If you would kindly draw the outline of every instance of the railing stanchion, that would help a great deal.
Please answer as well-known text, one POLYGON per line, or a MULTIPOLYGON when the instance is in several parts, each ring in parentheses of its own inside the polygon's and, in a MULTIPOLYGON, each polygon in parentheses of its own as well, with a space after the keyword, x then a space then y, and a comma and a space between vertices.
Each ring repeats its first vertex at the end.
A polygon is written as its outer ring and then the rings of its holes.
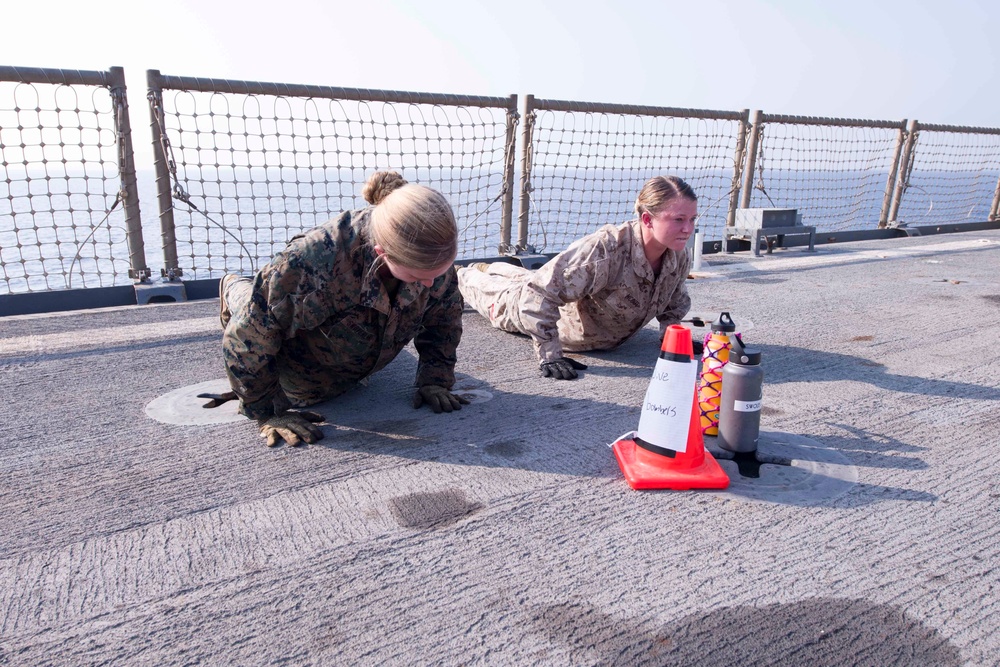
POLYGON ((111 67, 109 71, 110 75, 110 89, 113 101, 116 106, 115 122, 118 136, 120 169, 125 211, 126 237, 129 254, 129 277, 138 282, 149 281, 150 271, 146 263, 140 208, 132 141, 124 71, 123 67, 111 67))
POLYGON ((886 228, 890 219, 890 211, 892 206, 893 192, 898 175, 900 160, 907 135, 906 128, 907 122, 905 119, 901 122, 888 176, 879 219, 878 228, 886 228))
POLYGON ((168 139, 163 133, 164 124, 161 76, 159 70, 147 70, 147 81, 151 131, 153 147, 155 180, 158 204, 164 266, 161 272, 164 277, 171 280, 181 277, 177 249, 175 225, 171 193, 172 187, 168 162, 167 143, 168 139))
POLYGON ((763 112, 760 110, 755 110, 752 114, 750 121, 751 127, 749 144, 747 148, 745 167, 743 174, 743 182, 739 208, 744 209, 749 207, 753 186, 753 182, 755 171, 755 166, 760 142, 763 112))
POLYGON ((739 122, 739 128, 734 158, 734 166, 732 183, 726 220, 726 227, 733 227, 735 223, 736 210, 740 202, 741 182, 746 156, 746 140, 749 129, 749 108, 741 111, 742 116, 739 122))
MULTIPOLYGON (((523 251, 527 249, 530 203, 532 151, 532 135, 535 117, 534 106, 534 96, 529 94, 525 96, 522 131, 522 154, 519 209, 518 226, 518 240, 514 250, 523 251)), ((510 249, 510 235, 508 230, 507 238, 500 242, 510 249)))
POLYGON ((504 254, 504 248, 510 248, 513 211, 514 181, 514 172, 516 156, 516 126, 518 121, 517 94, 510 95, 510 106, 507 110, 503 186, 504 192, 503 197, 499 253, 504 254))
POLYGON ((887 224, 897 222, 899 209, 905 191, 909 185, 909 175, 913 158, 913 150, 917 137, 919 125, 918 120, 910 120, 906 140, 900 160, 894 195, 887 219, 887 224))

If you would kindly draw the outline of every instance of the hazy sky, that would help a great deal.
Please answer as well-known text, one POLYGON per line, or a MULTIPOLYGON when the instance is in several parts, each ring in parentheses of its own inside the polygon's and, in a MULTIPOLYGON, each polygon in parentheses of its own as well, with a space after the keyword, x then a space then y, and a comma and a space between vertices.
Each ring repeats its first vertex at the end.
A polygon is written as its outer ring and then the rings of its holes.
POLYGON ((146 68, 172 75, 492 96, 530 93, 541 98, 727 110, 758 109, 773 113, 894 120, 915 118, 923 122, 1000 127, 1000 39, 1000 3, 995 0, 953 0, 946 2, 879 0, 697 0, 677 1, 583 0, 277 0, 271 1, 149 0, 0 0, 0 65, 100 70, 116 65, 125 67, 135 126, 148 126, 144 97, 146 68))

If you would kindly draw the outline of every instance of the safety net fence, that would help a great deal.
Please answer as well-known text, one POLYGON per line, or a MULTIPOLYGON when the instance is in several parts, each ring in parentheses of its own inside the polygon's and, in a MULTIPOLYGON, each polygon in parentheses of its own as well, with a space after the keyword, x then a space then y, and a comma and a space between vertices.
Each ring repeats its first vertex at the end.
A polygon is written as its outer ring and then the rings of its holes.
POLYGON ((677 175, 691 185, 699 199, 699 227, 706 239, 720 238, 739 185, 748 112, 714 111, 544 100, 526 97, 521 167, 522 181, 519 217, 519 247, 537 252, 554 252, 565 248, 570 242, 606 224, 617 224, 634 218, 634 202, 644 182, 653 176, 677 175))
POLYGON ((752 133, 742 196, 741 208, 765 208, 796 209, 802 217, 802 223, 827 232, 878 228, 885 220, 896 176, 901 144, 905 136, 905 121, 887 121, 785 116, 756 112, 752 121, 752 133))
POLYGON ((893 121, 858 120, 546 100, 525 96, 523 114, 518 113, 517 97, 480 97, 162 76, 156 69, 146 72, 152 162, 146 156, 136 170, 122 68, 102 72, 0 67, 0 295, 125 285, 150 279, 143 239, 160 238, 163 277, 189 280, 256 271, 294 236, 345 210, 363 207, 362 186, 375 170, 397 170, 409 181, 439 189, 453 205, 461 233, 459 260, 472 260, 519 253, 554 253, 601 226, 632 220, 635 197, 651 176, 673 174, 686 180, 699 196, 699 228, 707 242, 721 240, 740 208, 795 208, 805 224, 826 232, 997 220, 1000 196, 1000 128, 976 128, 893 121))
POLYGON ((362 186, 378 170, 397 170, 406 180, 439 190, 453 206, 460 232, 459 259, 496 255, 505 211, 509 220, 512 197, 511 179, 516 121, 516 97, 496 98, 334 88, 165 76, 150 70, 148 77, 154 131, 161 149, 157 157, 157 184, 166 271, 189 278, 210 278, 226 272, 249 274, 260 268, 296 234, 324 222, 342 211, 363 208, 362 186))
POLYGON ((0 67, 0 294, 18 293, 125 284, 142 275, 145 267, 132 160, 124 79, 121 67, 105 72, 0 67), (125 211, 136 224, 129 230, 125 211))
POLYGON ((910 126, 907 163, 903 167, 897 188, 899 199, 894 218, 899 223, 914 226, 986 221, 996 218, 1000 187, 998 168, 1000 161, 1000 129, 924 124, 912 121, 910 126))

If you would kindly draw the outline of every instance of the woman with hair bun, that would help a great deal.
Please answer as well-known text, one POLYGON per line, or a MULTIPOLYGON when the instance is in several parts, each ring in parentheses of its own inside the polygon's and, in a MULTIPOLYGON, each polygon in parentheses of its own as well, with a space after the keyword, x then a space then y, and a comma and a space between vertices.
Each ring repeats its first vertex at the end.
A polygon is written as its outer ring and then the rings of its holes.
POLYGON ((398 172, 373 173, 362 189, 368 208, 344 212, 336 218, 292 238, 285 249, 251 279, 226 274, 220 282, 220 315, 223 328, 223 357, 233 393, 212 396, 208 408, 238 397, 242 414, 258 421, 262 435, 272 447, 283 439, 289 446, 319 440, 324 434, 314 422, 323 420, 317 413, 294 410, 333 398, 390 363, 412 339, 419 356, 413 408, 426 404, 436 412, 451 412, 469 401, 449 392, 455 380, 456 349, 462 333, 462 303, 453 266, 457 251, 458 232, 452 208, 438 191, 406 182, 398 172))
POLYGON ((661 338, 667 326, 678 322, 687 312, 691 303, 685 284, 690 264, 684 247, 693 233, 697 214, 697 196, 688 184, 676 176, 660 176, 647 180, 636 199, 634 220, 617 226, 608 225, 575 242, 534 272, 509 263, 474 264, 457 272, 463 298, 496 328, 532 337, 542 376, 565 380, 575 379, 585 365, 562 354, 566 351, 607 350, 618 346, 655 318, 660 322, 661 338))

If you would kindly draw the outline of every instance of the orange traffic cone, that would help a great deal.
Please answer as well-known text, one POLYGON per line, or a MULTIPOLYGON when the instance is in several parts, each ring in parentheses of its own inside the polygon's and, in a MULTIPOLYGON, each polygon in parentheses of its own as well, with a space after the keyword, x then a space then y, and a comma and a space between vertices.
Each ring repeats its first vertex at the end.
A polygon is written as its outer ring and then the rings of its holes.
POLYGON ((613 446, 614 453, 628 484, 634 489, 721 489, 729 486, 729 478, 710 452, 705 451, 695 385, 697 372, 689 330, 679 325, 671 325, 665 334, 657 364, 645 398, 638 428, 631 439, 619 439, 613 446))

